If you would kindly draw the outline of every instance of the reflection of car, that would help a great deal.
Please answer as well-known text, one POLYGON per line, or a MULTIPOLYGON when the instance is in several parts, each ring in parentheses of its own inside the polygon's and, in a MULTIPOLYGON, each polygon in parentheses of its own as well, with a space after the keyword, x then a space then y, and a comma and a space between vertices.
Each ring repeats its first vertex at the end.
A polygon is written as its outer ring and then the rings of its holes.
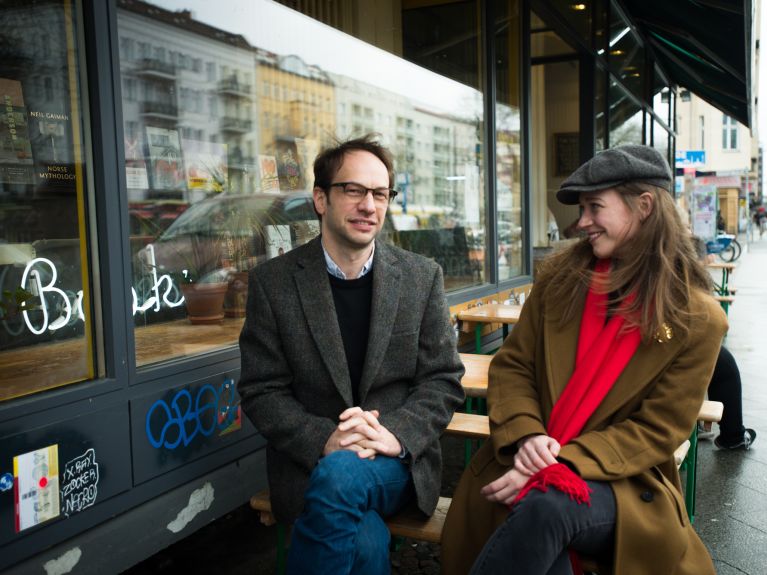
POLYGON ((306 242, 318 233, 319 228, 310 193, 295 193, 286 195, 262 194, 234 195, 222 195, 193 204, 183 213, 151 244, 138 252, 139 260, 148 266, 156 264, 158 273, 172 273, 187 270, 199 279, 223 269, 246 270, 263 260, 276 254, 279 248, 290 249, 306 242), (269 245, 274 246, 274 254, 270 253, 269 245))

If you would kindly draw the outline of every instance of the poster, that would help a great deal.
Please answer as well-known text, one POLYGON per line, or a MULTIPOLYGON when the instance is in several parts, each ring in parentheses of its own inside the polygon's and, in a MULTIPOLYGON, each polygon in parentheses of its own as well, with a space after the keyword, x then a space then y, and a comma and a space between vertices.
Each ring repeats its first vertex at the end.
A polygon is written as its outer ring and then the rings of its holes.
POLYGON ((146 130, 151 171, 151 185, 154 190, 185 190, 185 179, 178 131, 148 126, 146 130))
POLYGON ((704 240, 712 239, 716 236, 717 188, 713 185, 696 185, 693 188, 693 204, 692 208, 693 228, 693 234, 704 240))
POLYGON ((29 129, 27 111, 24 102, 21 82, 0 77, 0 99, 2 99, 2 115, 0 119, 0 183, 17 184, 33 184, 33 160, 31 143, 29 137, 29 129))
POLYGON ((304 190, 304 185, 302 169, 294 141, 282 141, 277 143, 277 157, 279 185, 282 192, 300 190, 304 190))
POLYGON ((270 259, 286 253, 292 249, 291 237, 289 225, 270 225, 266 227, 266 237, 267 257, 270 259))
POLYGON ((276 157, 268 155, 258 155, 260 178, 260 191, 263 193, 279 193, 280 189, 276 157))
POLYGON ((144 190, 149 188, 148 177, 146 163, 143 152, 141 139, 137 136, 133 137, 126 136, 124 142, 125 152, 126 178, 127 188, 132 189, 140 189, 144 190))
POLYGON ((295 140, 296 151, 299 164, 302 168, 302 177, 305 185, 310 185, 314 181, 313 170, 313 166, 314 160, 318 154, 320 146, 318 140, 311 138, 302 139, 297 137, 295 140))
POLYGON ((13 457, 13 463, 15 487, 15 523, 16 533, 59 516, 60 512, 58 454, 58 445, 53 445, 13 457))
POLYGON ((182 139, 182 146, 186 171, 186 182, 189 190, 202 190, 208 192, 223 192, 228 188, 227 144, 187 139, 182 139))

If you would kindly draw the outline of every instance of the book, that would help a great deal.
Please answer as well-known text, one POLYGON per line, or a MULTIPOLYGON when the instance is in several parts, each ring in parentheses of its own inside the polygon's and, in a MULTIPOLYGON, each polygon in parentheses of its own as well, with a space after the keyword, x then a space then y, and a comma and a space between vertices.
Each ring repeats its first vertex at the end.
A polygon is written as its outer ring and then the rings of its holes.
POLYGON ((304 190, 304 185, 302 169, 294 141, 279 141, 277 144, 277 163, 279 180, 279 184, 282 191, 287 191, 304 190))
POLYGON ((17 184, 33 184, 33 163, 32 149, 29 134, 29 123, 27 111, 24 102, 21 82, 5 78, 0 78, 0 102, 2 102, 2 113, 0 117, 0 183, 17 184))
POLYGON ((286 253, 292 249, 291 234, 289 225, 270 225, 266 227, 266 238, 267 258, 270 259, 286 253))
POLYGON ((200 190, 219 193, 228 189, 228 179, 227 148, 226 144, 188 139, 182 139, 182 147, 186 169, 186 182, 189 190, 200 190))
POLYGON ((124 140, 125 152, 126 178, 127 188, 132 189, 140 189, 144 190, 149 187, 146 163, 144 156, 142 152, 141 140, 138 136, 134 137, 128 137, 127 134, 124 140))
POLYGON ((263 193, 280 193, 280 187, 276 160, 274 156, 268 155, 258 155, 260 178, 260 191, 263 193))
POLYGON ((153 190, 185 190, 185 177, 178 131, 169 129, 147 126, 146 131, 149 155, 151 183, 153 190))

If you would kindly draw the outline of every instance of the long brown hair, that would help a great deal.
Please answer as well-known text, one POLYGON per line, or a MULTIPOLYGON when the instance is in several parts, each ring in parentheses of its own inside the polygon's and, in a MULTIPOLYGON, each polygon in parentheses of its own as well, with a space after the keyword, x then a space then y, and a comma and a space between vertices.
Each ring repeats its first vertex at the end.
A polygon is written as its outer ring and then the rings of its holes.
MULTIPOLYGON (((614 256, 614 264, 604 290, 610 294, 609 303, 611 307, 617 306, 632 293, 637 294, 633 304, 626 308, 626 328, 639 326, 644 342, 650 341, 666 324, 681 336, 689 332, 690 304, 693 290, 711 291, 711 278, 698 259, 689 232, 681 221, 671 196, 666 190, 644 183, 628 183, 614 188, 632 213, 638 213, 638 197, 647 191, 653 195, 652 208, 633 237, 620 247, 620 255, 614 256)), ((556 253, 544 260, 538 277, 554 301, 568 301, 561 322, 568 322, 581 309, 579 305, 589 288, 596 258, 586 238, 571 247, 556 253)))

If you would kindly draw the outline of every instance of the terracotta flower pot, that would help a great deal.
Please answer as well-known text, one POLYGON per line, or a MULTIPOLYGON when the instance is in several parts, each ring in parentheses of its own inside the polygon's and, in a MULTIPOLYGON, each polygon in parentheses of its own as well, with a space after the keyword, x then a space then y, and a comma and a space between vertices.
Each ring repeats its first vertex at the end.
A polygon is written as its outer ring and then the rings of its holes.
POLYGON ((224 317, 223 305, 228 286, 228 283, 196 283, 192 284, 181 284, 181 290, 184 295, 188 318, 192 324, 213 324, 220 323, 224 317))

